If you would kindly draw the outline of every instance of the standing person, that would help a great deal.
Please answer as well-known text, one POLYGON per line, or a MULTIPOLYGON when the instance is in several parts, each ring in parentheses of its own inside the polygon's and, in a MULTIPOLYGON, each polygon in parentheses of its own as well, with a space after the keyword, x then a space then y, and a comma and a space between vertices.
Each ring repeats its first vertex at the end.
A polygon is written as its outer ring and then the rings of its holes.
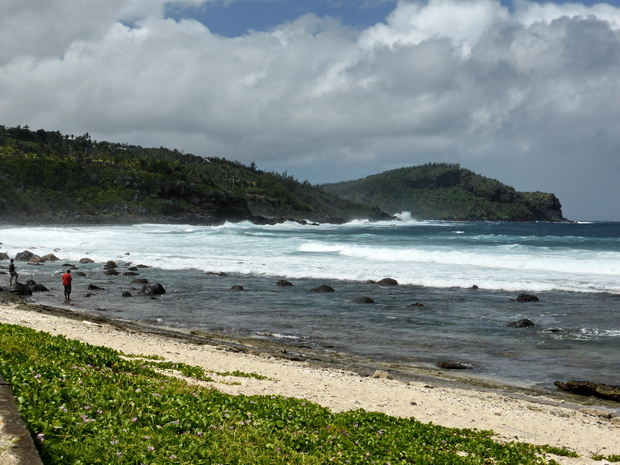
POLYGON ((15 283, 17 283, 18 273, 14 270, 16 270, 16 268, 14 264, 14 259, 10 259, 9 269, 10 279, 10 285, 11 287, 13 283, 13 279, 15 279, 15 283))
POLYGON ((62 275, 62 282, 64 286, 64 291, 65 301, 70 301, 71 288, 72 278, 71 271, 69 268, 66 273, 62 275))

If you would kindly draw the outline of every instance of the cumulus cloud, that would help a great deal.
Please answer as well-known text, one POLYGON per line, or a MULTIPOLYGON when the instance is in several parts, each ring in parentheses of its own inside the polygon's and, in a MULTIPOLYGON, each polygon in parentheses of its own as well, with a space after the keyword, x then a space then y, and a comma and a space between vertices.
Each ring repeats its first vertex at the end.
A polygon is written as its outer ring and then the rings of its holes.
POLYGON ((620 198, 616 180, 620 170, 620 10, 609 5, 543 4, 519 1, 511 11, 493 0, 460 0, 400 1, 384 22, 361 31, 345 27, 336 19, 309 14, 268 31, 257 31, 233 38, 220 37, 192 18, 176 21, 165 16, 166 7, 209 6, 204 0, 111 0, 88 2, 88 8, 69 0, 8 0, 0 18, 0 64, 0 111, 5 125, 23 125, 78 134, 88 132, 97 139, 176 148, 201 155, 225 157, 292 174, 315 182, 351 179, 393 168, 431 161, 451 161, 514 185, 521 190, 552 190, 562 199, 568 217, 619 219, 616 204, 593 211, 594 200, 600 196, 620 198))

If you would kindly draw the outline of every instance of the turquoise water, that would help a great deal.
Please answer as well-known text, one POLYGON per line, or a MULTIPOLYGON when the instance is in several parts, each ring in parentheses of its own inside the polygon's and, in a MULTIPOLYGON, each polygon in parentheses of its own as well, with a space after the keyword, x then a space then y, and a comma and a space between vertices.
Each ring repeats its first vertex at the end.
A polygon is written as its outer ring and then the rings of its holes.
POLYGON ((390 223, 306 226, 290 223, 273 226, 242 224, 208 227, 181 225, 147 225, 104 227, 0 227, 0 249, 10 254, 33 247, 36 254, 56 253, 62 262, 35 267, 19 263, 22 282, 30 277, 53 289, 50 293, 35 295, 38 301, 63 306, 60 279, 62 264, 75 263, 84 256, 96 260, 95 264, 78 266, 87 276, 74 279, 74 306, 98 314, 179 329, 188 328, 248 338, 262 338, 285 342, 296 347, 347 353, 414 366, 433 367, 439 360, 456 360, 476 366, 469 374, 524 386, 553 387, 553 380, 584 379, 610 384, 620 384, 620 223, 557 224, 541 223, 462 223, 405 221, 390 223), (136 296, 129 276, 104 277, 102 266, 108 260, 151 266, 139 276, 162 284, 168 292, 157 300, 136 296), (526 317, 537 325, 532 328, 509 328, 506 324, 526 317), (399 286, 382 286, 366 282, 387 277, 397 279, 399 286), (538 295, 539 302, 515 302, 516 297, 522 292, 538 295), (328 283, 337 292, 317 295, 310 289, 328 283), (107 289, 85 298, 91 282, 107 289), (279 287, 274 284, 283 277, 295 284, 291 287, 279 287), (358 304, 355 299, 366 295, 376 304, 358 304), (131 299, 120 297, 124 289, 135 294, 131 299), (232 285, 243 285, 244 291, 231 291, 232 285))

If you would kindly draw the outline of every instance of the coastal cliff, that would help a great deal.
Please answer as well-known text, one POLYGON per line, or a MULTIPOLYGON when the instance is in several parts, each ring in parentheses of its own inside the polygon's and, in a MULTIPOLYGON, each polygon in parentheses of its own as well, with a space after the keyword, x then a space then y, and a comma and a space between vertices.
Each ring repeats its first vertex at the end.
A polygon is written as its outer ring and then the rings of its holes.
POLYGON ((460 167, 459 164, 432 163, 421 166, 397 169, 353 181, 321 185, 321 189, 349 200, 376 206, 385 211, 393 213, 408 211, 414 218, 423 219, 473 221, 479 220, 494 221, 565 221, 562 214, 560 202, 554 194, 539 192, 518 192, 514 188, 460 167))

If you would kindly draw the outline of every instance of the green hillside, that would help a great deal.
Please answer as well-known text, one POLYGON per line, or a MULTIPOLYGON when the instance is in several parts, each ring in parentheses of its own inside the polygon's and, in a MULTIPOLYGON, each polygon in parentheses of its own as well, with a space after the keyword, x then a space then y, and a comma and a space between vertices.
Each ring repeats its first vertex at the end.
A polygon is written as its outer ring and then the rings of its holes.
POLYGON ((355 219, 384 219, 388 216, 374 208, 339 198, 305 182, 301 183, 286 173, 262 172, 253 163, 249 166, 219 158, 205 158, 164 148, 147 148, 131 145, 92 140, 88 133, 77 137, 43 130, 32 131, 27 127, 0 127, 0 221, 24 223, 35 222, 103 222, 107 223, 152 221, 215 224, 225 221, 251 220, 257 222, 272 222, 288 219, 338 223, 355 219))
POLYGON ((416 219, 516 221, 563 221, 560 202, 554 195, 540 192, 520 192, 495 180, 479 175, 456 164, 433 164, 397 169, 354 181, 320 185, 324 190, 349 200, 375 206, 389 213, 410 212, 416 219))

